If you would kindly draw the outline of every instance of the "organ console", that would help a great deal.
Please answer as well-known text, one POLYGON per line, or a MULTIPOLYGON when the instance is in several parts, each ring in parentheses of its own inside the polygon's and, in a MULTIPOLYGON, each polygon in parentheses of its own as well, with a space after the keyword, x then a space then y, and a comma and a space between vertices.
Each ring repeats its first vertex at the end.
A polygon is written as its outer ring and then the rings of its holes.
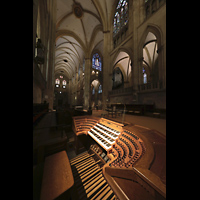
MULTIPOLYGON (((97 163, 101 163, 101 167, 103 176, 109 186, 108 192, 113 198, 115 197, 121 200, 126 199, 147 200, 161 200, 166 199, 166 180, 165 173, 166 175, 165 146, 165 137, 156 131, 143 127, 131 124, 124 124, 104 118, 99 118, 91 116, 77 116, 73 118, 73 124, 72 128, 76 137, 76 151, 79 152, 79 136, 83 135, 87 136, 86 143, 91 143, 88 153, 89 153, 88 157, 95 155, 95 159, 97 163), (113 193, 112 195, 111 189, 113 193)), ((84 160, 86 165, 87 162, 84 160)))

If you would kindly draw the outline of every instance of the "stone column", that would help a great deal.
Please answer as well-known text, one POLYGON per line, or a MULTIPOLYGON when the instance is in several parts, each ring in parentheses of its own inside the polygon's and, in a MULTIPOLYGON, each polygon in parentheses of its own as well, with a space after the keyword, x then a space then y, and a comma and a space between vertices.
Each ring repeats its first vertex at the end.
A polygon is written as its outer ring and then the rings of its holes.
POLYGON ((46 100, 49 104, 49 109, 53 109, 54 93, 54 89, 55 85, 54 80, 54 76, 55 58, 55 41, 56 23, 56 1, 51 1, 49 7, 49 28, 48 32, 49 36, 49 54, 48 59, 49 57, 48 64, 48 68, 47 81, 46 88, 44 91, 44 96, 46 96, 46 100))
POLYGON ((91 58, 89 57, 87 58, 85 58, 85 73, 84 71, 85 83, 84 98, 84 106, 83 106, 85 110, 88 110, 90 105, 90 82, 91 68, 92 64, 91 62, 91 58))
POLYGON ((146 17, 145 10, 145 4, 144 0, 139 0, 139 22, 140 24, 144 22, 142 21, 144 21, 146 17))
POLYGON ((103 31, 104 35, 104 40, 103 57, 103 77, 102 94, 102 109, 104 110, 106 107, 107 100, 108 96, 108 92, 111 91, 112 87, 112 68, 110 60, 110 55, 109 55, 111 44, 110 35, 110 31, 103 31))

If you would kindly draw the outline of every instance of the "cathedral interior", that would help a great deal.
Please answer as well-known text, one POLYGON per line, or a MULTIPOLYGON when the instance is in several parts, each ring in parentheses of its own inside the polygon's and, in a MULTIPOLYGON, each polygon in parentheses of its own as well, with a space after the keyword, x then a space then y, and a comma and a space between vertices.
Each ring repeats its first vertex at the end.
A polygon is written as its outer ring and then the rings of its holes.
POLYGON ((88 199, 151 200, 166 200, 166 0, 33 0, 33 200, 39 200, 63 199, 80 200, 88 199))

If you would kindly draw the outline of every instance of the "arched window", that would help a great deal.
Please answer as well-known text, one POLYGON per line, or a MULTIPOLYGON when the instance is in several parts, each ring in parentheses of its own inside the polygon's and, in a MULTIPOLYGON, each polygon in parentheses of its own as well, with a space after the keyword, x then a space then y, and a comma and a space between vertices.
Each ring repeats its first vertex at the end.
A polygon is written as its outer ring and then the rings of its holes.
POLYGON ((63 80, 62 83, 62 88, 64 88, 65 90, 66 86, 66 80, 63 80))
POLYGON ((63 80, 62 82, 63 83, 61 84, 66 86, 66 80, 63 80))
POLYGON ((113 24, 113 36, 117 35, 117 33, 119 33, 122 28, 128 23, 128 0, 119 0, 118 4, 117 5, 114 17, 113 24))
POLYGON ((92 68, 96 69, 97 70, 102 71, 102 65, 101 58, 98 53, 96 53, 93 55, 92 62, 92 68))
POLYGON ((55 80, 55 84, 59 84, 58 85, 60 84, 60 80, 58 78, 55 80))
POLYGON ((145 69, 143 67, 143 83, 146 84, 147 82, 147 74, 145 69))

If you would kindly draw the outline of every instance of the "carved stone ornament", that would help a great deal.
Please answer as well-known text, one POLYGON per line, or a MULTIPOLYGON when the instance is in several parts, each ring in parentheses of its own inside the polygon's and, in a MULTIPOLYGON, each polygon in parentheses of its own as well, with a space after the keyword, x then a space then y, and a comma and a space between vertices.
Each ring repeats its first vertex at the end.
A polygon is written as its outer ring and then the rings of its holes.
POLYGON ((80 4, 74 4, 73 7, 73 12, 76 17, 80 19, 81 17, 82 19, 83 14, 83 10, 80 4))

